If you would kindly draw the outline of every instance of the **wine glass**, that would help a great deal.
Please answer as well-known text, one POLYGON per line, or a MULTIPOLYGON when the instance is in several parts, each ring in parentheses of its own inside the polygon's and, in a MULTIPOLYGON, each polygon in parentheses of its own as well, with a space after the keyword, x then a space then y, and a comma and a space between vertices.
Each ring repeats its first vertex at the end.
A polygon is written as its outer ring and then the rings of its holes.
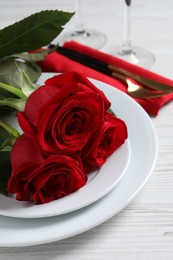
POLYGON ((131 31, 131 0, 124 0, 125 7, 124 20, 124 30, 123 41, 122 45, 114 50, 115 53, 114 54, 119 57, 127 61, 145 68, 150 68, 153 64, 155 60, 155 59, 152 53, 149 52, 149 51, 139 47, 136 47, 132 46, 130 37, 131 31))
POLYGON ((66 32, 60 37, 59 42, 60 46, 62 46, 65 42, 70 41, 76 41, 80 43, 96 49, 101 49, 99 48, 103 47, 106 42, 106 37, 103 33, 93 29, 86 29, 83 22, 81 17, 81 13, 80 0, 75 0, 76 12, 75 14, 76 22, 74 30, 70 30, 66 32))

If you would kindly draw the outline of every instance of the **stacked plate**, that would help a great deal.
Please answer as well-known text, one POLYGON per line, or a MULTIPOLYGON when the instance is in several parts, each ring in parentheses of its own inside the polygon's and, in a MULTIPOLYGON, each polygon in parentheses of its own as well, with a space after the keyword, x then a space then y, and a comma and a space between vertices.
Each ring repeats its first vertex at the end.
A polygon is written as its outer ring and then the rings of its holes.
MULTIPOLYGON (((96 86, 104 92, 112 104, 111 108, 116 115, 125 121, 127 125, 129 138, 114 154, 109 157, 107 161, 99 170, 94 172, 90 175, 87 183, 84 187, 64 198, 41 205, 34 205, 28 202, 23 202, 17 201, 13 198, 0 195, 0 247, 7 247, 28 246, 42 244, 60 240, 79 234, 92 228, 102 223, 115 215, 127 205, 142 187, 149 177, 155 165, 157 154, 157 140, 155 131, 152 123, 149 117, 145 112, 135 101, 125 94, 118 90, 102 82, 91 80, 96 86)), ((40 80, 41 85, 50 74, 45 73, 40 80)))

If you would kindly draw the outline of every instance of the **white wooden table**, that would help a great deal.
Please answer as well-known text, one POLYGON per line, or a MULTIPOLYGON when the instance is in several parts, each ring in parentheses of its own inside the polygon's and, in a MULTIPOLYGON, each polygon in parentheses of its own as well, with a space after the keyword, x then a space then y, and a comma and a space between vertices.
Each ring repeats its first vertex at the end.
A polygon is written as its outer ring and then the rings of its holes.
MULTIPOLYGON (((48 244, 30 247, 12 248, 0 248, 0 259, 5 260, 10 259, 14 259, 65 260, 126 260, 172 260, 173 258, 173 101, 160 110, 159 114, 156 118, 152 118, 158 136, 159 144, 159 153, 155 169, 147 183, 130 205, 123 210, 117 215, 101 225, 89 231, 68 239, 48 244)), ((173 79, 173 0, 168 0, 164 1, 160 0, 133 0, 132 17, 132 42, 136 45, 143 47, 154 53, 156 61, 151 70, 165 76, 173 79)), ((122 38, 123 4, 123 0, 81 0, 82 4, 83 19, 87 27, 98 29, 104 32, 108 38, 107 43, 102 50, 108 52, 117 44, 121 44, 122 38)), ((42 9, 58 9, 74 11, 74 0, 31 0, 27 1, 19 0, 0 0, 0 28, 10 24, 42 9)), ((72 20, 68 26, 73 26, 74 20, 72 20)))

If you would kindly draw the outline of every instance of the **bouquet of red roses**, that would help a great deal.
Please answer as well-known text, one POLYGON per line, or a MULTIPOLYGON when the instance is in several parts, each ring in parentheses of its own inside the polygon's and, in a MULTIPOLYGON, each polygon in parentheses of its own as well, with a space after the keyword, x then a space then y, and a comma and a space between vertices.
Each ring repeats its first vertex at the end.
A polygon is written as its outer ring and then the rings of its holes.
POLYGON ((71 13, 55 10, 47 10, 34 14, 5 28, 1 31, 0 44, 0 77, 0 193, 10 194, 14 194, 18 200, 22 200, 26 201, 33 200, 35 204, 44 203, 60 198, 77 190, 86 184, 88 175, 92 168, 101 166, 106 160, 108 156, 120 146, 124 142, 127 137, 127 129, 125 123, 121 120, 117 118, 108 111, 110 104, 105 95, 92 84, 84 76, 72 72, 51 78, 46 81, 44 86, 38 87, 35 83, 41 73, 40 69, 36 62, 44 59, 47 54, 53 51, 49 49, 30 53, 30 51, 37 50, 43 46, 47 46, 62 30, 64 25, 70 20, 74 13, 71 13), (11 109, 19 112, 16 119, 11 123, 18 121, 20 127, 19 131, 7 121, 9 112, 11 113, 11 109))
MULTIPOLYGON (((102 166, 110 155, 124 143, 128 136, 127 129, 125 122, 115 116, 110 110, 111 104, 102 91, 96 88, 84 75, 74 72, 58 75, 48 79, 44 85, 30 91, 27 98, 19 98, 17 103, 22 104, 17 115, 19 125, 22 131, 21 135, 17 136, 10 152, 10 159, 11 169, 7 184, 7 191, 11 194, 15 194, 17 199, 26 201, 33 200, 35 204, 46 203, 67 195, 79 189, 86 184, 88 175, 93 168, 102 166)), ((2 122, 0 126, 3 127, 2 122)))

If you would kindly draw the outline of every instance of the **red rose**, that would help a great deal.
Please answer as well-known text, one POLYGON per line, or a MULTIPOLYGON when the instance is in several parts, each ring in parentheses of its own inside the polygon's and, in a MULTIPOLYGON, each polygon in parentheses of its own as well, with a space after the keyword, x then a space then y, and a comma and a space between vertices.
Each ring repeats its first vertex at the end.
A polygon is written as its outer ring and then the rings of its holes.
POLYGON ((89 80, 80 74, 72 72, 70 73, 62 74, 49 79, 45 83, 45 85, 39 88, 30 95, 26 103, 25 110, 24 112, 18 114, 19 123, 22 129, 27 136, 34 138, 35 142, 37 141, 45 153, 53 154, 56 153, 71 154, 82 149, 82 148, 88 141, 95 132, 97 132, 103 122, 105 111, 109 108, 110 103, 102 92, 95 87, 89 80))
POLYGON ((16 194, 16 199, 28 201, 32 198, 35 204, 46 203, 56 199, 60 198, 69 194, 77 190, 83 186, 86 182, 87 178, 84 174, 82 165, 80 160, 77 156, 75 159, 68 156, 59 155, 55 155, 45 158, 38 148, 33 142, 32 139, 22 135, 16 141, 11 152, 11 157, 12 171, 11 176, 8 183, 8 191, 12 194, 16 194))
POLYGON ((64 87, 62 86, 76 83, 74 84, 80 84, 80 86, 82 89, 82 91, 89 91, 89 90, 101 95, 104 100, 104 102, 105 110, 106 110, 110 107, 111 103, 110 102, 102 91, 100 90, 86 78, 83 74, 75 72, 67 72, 69 73, 65 73, 58 76, 55 76, 46 80, 45 83, 46 84, 50 85, 54 84, 60 87, 64 87))
POLYGON ((108 156, 110 155, 118 148, 124 143, 127 138, 127 128, 125 122, 120 119, 111 114, 111 113, 107 112, 105 116, 105 121, 97 135, 94 135, 90 142, 86 145, 82 151, 82 155, 84 163, 85 169, 87 172, 94 166, 102 166, 105 162, 108 156))

